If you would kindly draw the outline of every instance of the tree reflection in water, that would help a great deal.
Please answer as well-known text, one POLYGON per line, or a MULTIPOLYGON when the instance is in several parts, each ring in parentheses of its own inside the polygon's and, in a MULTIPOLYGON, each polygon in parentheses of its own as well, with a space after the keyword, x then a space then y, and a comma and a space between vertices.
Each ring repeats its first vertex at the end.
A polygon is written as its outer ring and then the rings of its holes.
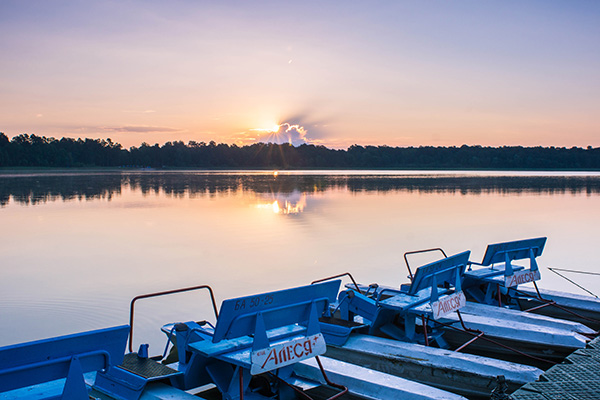
POLYGON ((476 195, 485 193, 578 194, 600 194, 600 175, 564 174, 550 175, 488 175, 461 173, 454 174, 424 173, 379 174, 371 172, 364 174, 357 172, 346 174, 335 173, 285 174, 246 172, 145 172, 133 172, 65 173, 0 175, 0 206, 4 207, 12 201, 22 205, 36 205, 53 201, 93 200, 102 199, 109 201, 115 196, 119 196, 125 187, 143 194, 162 193, 168 196, 185 197, 212 196, 235 193, 239 191, 253 192, 266 200, 271 199, 271 206, 277 201, 277 209, 282 213, 301 212, 306 200, 302 195, 333 190, 346 190, 352 192, 387 192, 392 191, 430 193, 458 193, 476 195))

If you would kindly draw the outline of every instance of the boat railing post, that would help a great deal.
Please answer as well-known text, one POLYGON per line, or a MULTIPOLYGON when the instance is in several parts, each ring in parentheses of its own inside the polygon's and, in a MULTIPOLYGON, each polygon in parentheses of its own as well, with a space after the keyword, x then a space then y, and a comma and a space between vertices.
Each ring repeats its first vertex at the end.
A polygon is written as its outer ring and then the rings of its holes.
POLYGON ((350 278, 357 292, 362 294, 362 293, 357 283, 353 277, 349 272, 344 272, 346 273, 343 273, 328 277, 316 280, 311 282, 311 285, 322 282, 335 279, 340 277, 347 276, 350 278))
POLYGON ((134 311, 135 303, 139 300, 149 298, 162 296, 186 292, 195 290, 206 289, 209 291, 211 299, 213 309, 216 319, 218 319, 218 313, 215 300, 213 291, 211 287, 207 285, 200 285, 196 286, 183 288, 140 295, 133 298, 130 304, 130 313, 129 324, 130 328, 129 333, 129 340, 128 347, 130 352, 133 352, 133 337, 134 315, 134 311))
POLYGON ((409 274, 409 278, 412 282, 413 278, 413 274, 410 267, 408 260, 408 255, 424 253, 428 252, 439 251, 443 254, 444 258, 448 257, 445 252, 442 248, 431 248, 429 249, 425 249, 406 252, 404 254, 404 258, 409 274))

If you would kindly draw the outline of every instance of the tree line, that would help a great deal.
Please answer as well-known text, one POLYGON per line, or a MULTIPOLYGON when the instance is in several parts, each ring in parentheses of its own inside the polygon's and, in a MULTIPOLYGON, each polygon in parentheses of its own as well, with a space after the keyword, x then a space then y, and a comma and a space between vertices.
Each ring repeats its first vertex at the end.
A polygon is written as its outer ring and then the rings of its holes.
POLYGON ((186 144, 182 141, 168 142, 162 145, 142 143, 139 147, 124 148, 110 139, 83 139, 43 137, 32 134, 21 134, 10 139, 0 131, 0 167, 61 167, 65 168, 98 167, 200 168, 205 169, 413 169, 523 169, 600 170, 600 148, 560 147, 540 147, 504 146, 500 147, 464 146, 436 147, 431 146, 409 147, 369 146, 352 145, 346 150, 331 149, 324 146, 305 144, 295 147, 289 144, 258 143, 245 146, 190 141, 186 144))

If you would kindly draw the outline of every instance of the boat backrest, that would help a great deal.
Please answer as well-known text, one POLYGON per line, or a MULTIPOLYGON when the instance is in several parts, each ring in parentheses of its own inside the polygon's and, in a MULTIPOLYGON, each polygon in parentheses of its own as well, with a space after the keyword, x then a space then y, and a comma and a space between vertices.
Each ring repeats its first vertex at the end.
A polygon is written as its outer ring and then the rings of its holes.
POLYGON ((307 332, 307 335, 319 333, 318 318, 328 312, 329 303, 335 301, 341 283, 340 279, 316 284, 226 300, 222 303, 213 338, 213 344, 226 339, 232 339, 249 335, 254 335, 254 341, 261 340, 252 347, 263 346, 268 348, 268 343, 261 342, 266 338, 266 331, 272 329, 295 324, 301 325, 316 331, 307 332))
POLYGON ((466 251, 422 266, 417 268, 407 294, 413 295, 426 288, 431 287, 433 297, 437 292, 438 285, 448 285, 456 288, 457 291, 460 291, 460 283, 470 255, 470 251, 466 251))
MULTIPOLYGON (((68 387, 72 387, 74 381, 83 382, 83 373, 105 369, 112 365, 118 365, 122 363, 129 330, 128 325, 114 327, 7 346, 0 348, 0 392, 4 392, 64 378, 68 378, 64 390, 68 392, 68 387)), ((69 398, 67 393, 63 392, 63 398, 69 398)))
POLYGON ((488 245, 482 261, 480 265, 485 266, 490 266, 496 263, 502 263, 506 262, 507 256, 509 261, 524 259, 539 257, 542 253, 547 239, 546 237, 540 237, 538 238, 534 238, 514 241, 491 244, 488 245))

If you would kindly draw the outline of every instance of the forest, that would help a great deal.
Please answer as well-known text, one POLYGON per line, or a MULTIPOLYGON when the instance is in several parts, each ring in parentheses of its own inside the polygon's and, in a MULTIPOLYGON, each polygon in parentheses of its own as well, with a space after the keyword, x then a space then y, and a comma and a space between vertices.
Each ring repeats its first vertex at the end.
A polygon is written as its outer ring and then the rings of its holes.
POLYGON ((257 143, 245 146, 190 141, 186 144, 182 141, 168 142, 162 145, 142 143, 139 147, 124 148, 110 139, 90 139, 56 138, 25 134, 21 134, 10 139, 0 131, 0 168, 15 167, 85 168, 94 167, 233 169, 450 169, 515 170, 600 170, 600 148, 560 147, 540 147, 505 146, 499 147, 467 146, 434 147, 430 146, 408 147, 370 146, 353 145, 345 150, 331 149, 326 147, 306 144, 295 147, 289 144, 257 143))

